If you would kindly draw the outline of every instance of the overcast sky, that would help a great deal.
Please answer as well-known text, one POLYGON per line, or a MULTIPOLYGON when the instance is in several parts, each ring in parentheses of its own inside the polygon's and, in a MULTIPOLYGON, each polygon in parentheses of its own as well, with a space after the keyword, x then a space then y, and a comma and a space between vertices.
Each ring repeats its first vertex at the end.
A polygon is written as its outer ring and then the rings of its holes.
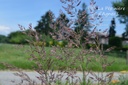
MULTIPOLYGON (((50 10, 54 13, 56 17, 59 15, 59 10, 62 9, 62 5, 59 0, 0 0, 0 34, 6 35, 13 31, 15 31, 19 30, 18 24, 20 24, 26 27, 27 27, 29 23, 32 23, 33 27, 37 25, 37 21, 39 21, 40 20, 42 15, 45 14, 46 11, 50 10)), ((115 14, 114 10, 109 10, 105 7, 112 7, 111 1, 119 1, 117 0, 95 0, 100 8, 99 12, 101 12, 105 14, 109 13, 109 15, 107 16, 103 16, 104 20, 101 26, 97 27, 103 29, 109 28, 111 19, 114 17, 116 18, 116 27, 117 35, 121 35, 124 31, 124 25, 120 24, 118 18, 116 16, 116 12, 115 14)), ((82 2, 85 2, 89 7, 89 4, 90 0, 82 0, 82 2)))

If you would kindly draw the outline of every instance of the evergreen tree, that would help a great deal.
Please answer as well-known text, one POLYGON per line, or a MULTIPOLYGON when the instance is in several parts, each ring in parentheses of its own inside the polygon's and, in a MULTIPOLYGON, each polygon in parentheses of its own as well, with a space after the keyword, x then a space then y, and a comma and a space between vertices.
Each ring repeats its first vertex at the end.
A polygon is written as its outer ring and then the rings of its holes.
POLYGON ((115 36, 116 34, 115 28, 116 26, 115 19, 114 17, 111 21, 111 23, 109 31, 109 46, 116 46, 116 48, 118 48, 122 47, 122 42, 121 38, 115 36))
POLYGON ((111 21, 111 23, 109 31, 109 37, 115 37, 116 32, 115 29, 115 25, 116 27, 115 23, 115 19, 114 17, 111 21))
POLYGON ((68 27, 69 20, 65 14, 63 13, 62 12, 56 20, 57 28, 58 29, 60 29, 64 26, 68 27))
POLYGON ((116 10, 116 11, 118 14, 119 20, 120 18, 120 22, 126 24, 125 30, 126 31, 122 34, 123 36, 124 37, 128 36, 128 0, 121 0, 119 1, 113 2, 113 7, 118 9, 120 10, 116 10), (120 8, 121 9, 119 9, 119 8, 120 8))
POLYGON ((37 32, 46 34, 47 35, 50 33, 48 32, 52 32, 52 28, 50 27, 50 23, 51 25, 54 21, 54 16, 53 12, 49 10, 49 11, 45 13, 46 14, 42 16, 40 21, 38 21, 38 24, 35 28, 37 32))
POLYGON ((85 3, 82 4, 82 9, 79 10, 77 15, 77 19, 78 19, 75 24, 75 30, 78 34, 80 31, 80 30, 84 30, 85 32, 89 31, 90 25, 89 27, 89 22, 88 15, 86 7, 87 9, 87 7, 85 3))
POLYGON ((89 25, 89 18, 88 20, 89 16, 87 12, 87 7, 85 3, 82 4, 82 9, 79 10, 77 16, 77 20, 75 24, 75 31, 76 33, 80 33, 82 30, 83 34, 82 32, 81 42, 83 42, 84 38, 87 34, 87 32, 91 29, 88 29, 92 27, 89 25))
POLYGON ((125 31, 122 35, 123 39, 124 38, 128 36, 128 21, 126 24, 125 31))

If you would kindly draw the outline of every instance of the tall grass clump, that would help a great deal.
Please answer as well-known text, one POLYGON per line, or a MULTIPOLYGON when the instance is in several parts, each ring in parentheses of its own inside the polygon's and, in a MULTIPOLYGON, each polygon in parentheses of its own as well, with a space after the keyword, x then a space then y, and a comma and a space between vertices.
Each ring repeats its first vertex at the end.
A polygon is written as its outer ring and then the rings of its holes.
MULTIPOLYGON (((91 85, 95 82, 91 82, 94 81, 99 85, 105 85, 110 83, 113 75, 113 73, 109 73, 105 75, 102 74, 107 71, 105 70, 115 61, 112 61, 108 60, 107 56, 104 55, 104 53, 111 51, 114 47, 109 48, 105 50, 103 48, 103 44, 101 41, 101 37, 100 35, 101 31, 96 31, 98 24, 102 24, 102 16, 97 14, 98 7, 96 6, 96 2, 93 0, 91 0, 90 5, 91 5, 89 9, 90 11, 89 17, 90 23, 84 25, 91 25, 94 29, 87 33, 87 36, 84 37, 84 42, 80 43, 82 35, 83 37, 83 31, 85 30, 81 30, 78 34, 72 29, 75 22, 79 22, 80 20, 75 21, 76 13, 78 13, 77 8, 81 3, 81 0, 59 0, 62 2, 63 6, 62 6, 65 11, 69 14, 70 18, 70 23, 69 21, 68 26, 65 26, 62 22, 50 23, 48 24, 53 28, 54 32, 49 33, 55 41, 56 40, 64 40, 68 42, 66 46, 51 46, 51 49, 48 51, 46 51, 45 44, 45 40, 46 39, 42 40, 40 35, 37 31, 33 29, 31 23, 29 26, 29 32, 26 33, 25 29, 23 26, 19 25, 20 28, 22 32, 30 37, 30 38, 26 40, 28 42, 31 49, 29 50, 30 54, 30 60, 36 64, 32 68, 41 75, 37 77, 40 81, 39 84, 44 85, 71 85, 79 85, 77 84, 84 85, 91 85), (101 71, 98 75, 94 73, 90 67, 90 65, 95 67, 101 71), (76 74, 79 68, 82 73, 82 78, 76 75, 76 74), (87 50, 87 45, 90 44, 95 44, 88 49, 87 50), (58 23, 60 24, 60 28, 58 29, 56 28, 58 23), (77 51, 72 48, 78 48, 79 50, 77 51), (90 73, 91 77, 87 78, 87 77, 90 73), (57 66, 57 73, 55 73, 55 71, 57 66), (64 34, 65 31, 68 34, 64 34), (80 64, 78 66, 77 62, 78 63, 80 64), (66 77, 63 76, 66 75, 66 77), (65 80, 65 82, 62 81, 65 80)), ((39 85, 32 80, 26 74, 21 71, 17 70, 20 72, 15 74, 15 75, 19 76, 24 80, 28 82, 28 85, 39 85)), ((105 33, 104 34, 108 31, 106 30, 101 33, 105 33)), ((107 34, 103 36, 107 39, 107 34)), ((83 14, 87 12, 85 11, 84 10, 83 14)), ((82 16, 86 18, 86 15, 82 16)))

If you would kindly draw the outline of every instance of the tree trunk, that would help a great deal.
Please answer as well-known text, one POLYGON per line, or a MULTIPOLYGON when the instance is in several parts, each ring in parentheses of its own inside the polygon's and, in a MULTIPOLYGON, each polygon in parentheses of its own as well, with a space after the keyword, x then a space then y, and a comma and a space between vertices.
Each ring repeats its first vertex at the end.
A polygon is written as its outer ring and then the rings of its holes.
POLYGON ((126 52, 126 63, 128 66, 128 49, 126 52))

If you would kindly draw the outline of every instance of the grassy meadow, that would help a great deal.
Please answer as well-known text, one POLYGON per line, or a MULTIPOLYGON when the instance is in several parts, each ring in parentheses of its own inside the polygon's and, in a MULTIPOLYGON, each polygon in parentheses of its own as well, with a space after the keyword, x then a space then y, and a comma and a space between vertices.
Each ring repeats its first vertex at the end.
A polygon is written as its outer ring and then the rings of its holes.
MULTIPOLYGON (((35 64, 31 61, 29 60, 30 56, 28 55, 30 55, 29 51, 26 50, 30 49, 29 46, 25 45, 25 46, 14 45, 8 44, 0 44, 0 63, 7 63, 11 65, 13 65, 24 70, 33 70, 33 66, 35 66, 35 64)), ((110 52, 112 53, 108 53, 105 55, 109 57, 108 58, 109 61, 113 61, 114 59, 114 63, 105 70, 107 71, 117 71, 128 70, 128 65, 126 65, 126 61, 125 56, 126 56, 124 52, 110 52)), ((59 67, 64 67, 61 69, 65 69, 66 66, 70 64, 67 64, 70 62, 67 62, 55 61, 59 64, 57 65, 58 64, 53 64, 53 65, 56 71, 59 67)), ((96 64, 95 65, 91 64, 89 64, 89 68, 94 71, 99 71, 101 70, 99 66, 96 62, 92 62, 96 64)), ((7 68, 1 64, 0 65, 0 70, 6 70, 7 68)), ((76 62, 77 67, 75 68, 78 68, 77 70, 79 70, 79 63, 80 62, 76 62)), ((45 47, 46 51, 48 51, 52 48, 48 47, 45 47)), ((80 49, 73 48, 77 51, 80 49)), ((74 68, 73 66, 72 68, 74 68)))

